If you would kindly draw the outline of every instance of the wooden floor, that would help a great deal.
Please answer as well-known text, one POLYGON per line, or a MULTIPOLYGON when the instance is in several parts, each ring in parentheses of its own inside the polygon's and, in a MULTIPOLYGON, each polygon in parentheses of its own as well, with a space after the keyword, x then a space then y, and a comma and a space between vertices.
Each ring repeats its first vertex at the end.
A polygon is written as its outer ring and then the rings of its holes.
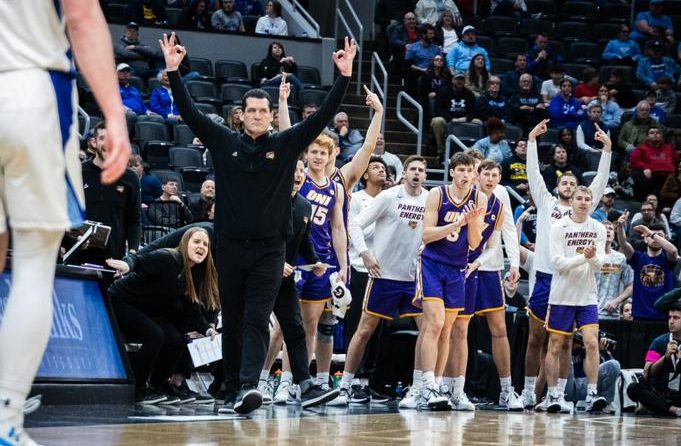
POLYGON ((73 419, 65 426, 36 427, 27 429, 34 440, 46 446, 75 445, 178 446, 256 445, 328 446, 365 445, 410 445, 419 446, 442 445, 488 445, 497 444, 520 445, 600 446, 627 445, 681 445, 681 420, 669 418, 648 418, 631 416, 579 415, 568 415, 537 413, 512 413, 480 410, 473 413, 451 412, 430 413, 426 412, 386 410, 382 413, 365 413, 328 408, 315 413, 295 414, 284 407, 258 411, 252 419, 234 419, 205 422, 155 422, 143 423, 76 426, 73 419))

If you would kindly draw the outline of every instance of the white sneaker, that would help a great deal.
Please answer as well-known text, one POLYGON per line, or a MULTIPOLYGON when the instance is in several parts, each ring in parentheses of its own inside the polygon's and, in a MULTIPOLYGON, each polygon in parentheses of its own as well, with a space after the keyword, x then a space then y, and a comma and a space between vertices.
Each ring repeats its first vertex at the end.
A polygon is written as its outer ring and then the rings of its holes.
POLYGON ((6 420, 0 423, 0 445, 7 446, 41 446, 31 439, 23 427, 23 414, 18 414, 13 417, 6 420))
POLYGON ((417 409, 417 398, 419 394, 419 390, 416 386, 412 385, 408 390, 404 398, 399 401, 398 406, 399 409, 417 409))
POLYGON ((519 395, 515 392, 513 387, 511 385, 507 392, 500 393, 499 402, 499 406, 504 407, 510 411, 520 411, 524 410, 524 405, 522 400, 519 395))
POLYGON ((533 408, 537 405, 536 400, 536 396, 534 392, 535 391, 530 391, 527 389, 523 389, 523 390, 520 397, 524 408, 532 409, 533 408))
POLYGON ((560 405, 561 403, 560 413, 567 414, 573 414, 574 412, 574 404, 573 402, 569 402, 565 400, 564 394, 561 394, 559 398, 560 398, 560 405))
POLYGON ((427 387, 422 387, 419 393, 418 409, 422 409, 433 410, 438 410, 449 409, 449 402, 448 398, 440 394, 438 389, 427 387))
POLYGON ((450 400, 454 410, 461 411, 475 411, 475 406, 468 398, 465 392, 461 391, 458 395, 453 395, 450 400))
POLYGON ((606 407, 607 403, 605 398, 595 393, 590 393, 589 395, 588 393, 585 401, 586 403, 586 412, 600 412, 606 407))
POLYGON ((548 393, 545 399, 545 405, 547 413, 557 413, 561 411, 563 407, 564 397, 563 399, 562 395, 548 393))
POLYGON ((286 404, 289 397, 289 388, 291 385, 291 381, 281 381, 274 396, 273 400, 274 404, 281 405, 286 404))
POLYGON ((272 396, 273 390, 272 386, 268 380, 260 380, 257 389, 261 392, 262 396, 262 405, 268 405, 272 404, 273 400, 272 396))
POLYGON ((612 404, 613 403, 608 403, 601 411, 602 413, 611 414, 616 414, 617 410, 615 408, 612 404))
POLYGON ((539 404, 537 404, 534 408, 535 411, 541 412, 545 412, 547 408, 547 398, 545 397, 543 397, 539 404))
POLYGON ((337 397, 330 401, 326 403, 327 406, 336 407, 343 407, 348 406, 351 397, 349 388, 340 387, 340 393, 337 397))
POLYGON ((288 391, 288 397, 286 401, 286 405, 300 405, 302 401, 301 398, 301 390, 299 384, 290 384, 288 391))

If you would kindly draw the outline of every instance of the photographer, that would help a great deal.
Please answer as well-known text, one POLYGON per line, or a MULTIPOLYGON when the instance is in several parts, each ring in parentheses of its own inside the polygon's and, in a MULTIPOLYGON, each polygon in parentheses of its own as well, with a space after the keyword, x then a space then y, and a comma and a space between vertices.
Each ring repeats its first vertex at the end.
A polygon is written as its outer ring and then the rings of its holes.
MULTIPOLYGON (((599 330, 599 354, 600 362, 598 374, 598 394, 604 397, 607 402, 607 406, 601 411, 605 413, 614 413, 615 411, 611 404, 614 399, 616 387, 616 383, 621 371, 620 363, 612 357, 617 345, 617 341, 613 339, 612 335, 599 330)), ((586 377, 583 366, 586 353, 581 332, 577 332, 573 335, 572 358, 572 366, 566 387, 566 400, 576 402, 586 399, 587 389, 586 377)))
MULTIPOLYGON (((669 306, 668 315, 668 324, 669 332, 661 335, 653 340, 646 355, 642 382, 630 384, 627 389, 628 396, 645 408, 659 415, 669 415, 681 417, 681 395, 679 391, 679 387, 681 370, 679 346, 681 339, 681 304, 678 300, 669 306)), ((638 412, 640 407, 636 406, 638 412)))

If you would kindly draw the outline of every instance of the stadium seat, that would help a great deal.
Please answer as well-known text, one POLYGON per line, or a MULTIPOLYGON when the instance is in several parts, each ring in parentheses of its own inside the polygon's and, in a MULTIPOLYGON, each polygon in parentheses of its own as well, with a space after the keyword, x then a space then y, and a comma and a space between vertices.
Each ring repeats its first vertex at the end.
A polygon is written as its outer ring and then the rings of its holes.
POLYGON ((514 57, 518 54, 523 54, 527 51, 528 47, 528 43, 526 39, 518 37, 500 37, 497 42, 496 46, 496 50, 497 54, 501 55, 514 57))
POLYGON ((602 52, 600 47, 598 44, 589 42, 572 42, 568 48, 568 59, 578 63, 583 63, 591 65, 600 65, 602 52))
POLYGON ((244 94, 252 88, 246 85, 240 84, 222 84, 220 88, 220 97, 225 104, 241 104, 242 100, 244 94))
POLYGON ((303 84, 305 88, 321 88, 321 78, 319 70, 315 67, 305 66, 298 66, 298 78, 303 84))
POLYGON ((503 16, 491 16, 486 19, 484 27, 485 33, 498 36, 513 36, 518 35, 517 23, 516 20, 511 17, 503 16))
POLYGON ((557 129, 549 128, 546 134, 542 135, 540 138, 541 142, 544 143, 556 144, 559 143, 559 130, 557 129))
POLYGON ((527 18, 522 20, 519 26, 518 30, 520 34, 534 38, 537 35, 544 32, 549 34, 553 32, 554 25, 552 21, 546 20, 530 18, 527 18))
POLYGON ((182 13, 182 9, 180 8, 167 7, 166 9, 167 21, 169 26, 173 27, 177 26, 180 17, 182 13))
POLYGON ((251 65, 250 70, 251 80, 253 85, 256 86, 260 86, 261 82, 261 78, 259 78, 259 72, 261 63, 260 62, 256 62, 252 64, 251 65))
POLYGON ((564 63, 563 66, 566 74, 581 81, 584 69, 588 68, 592 65, 581 63, 564 63))
POLYGON ((185 124, 177 124, 173 126, 173 140, 176 145, 185 145, 192 144, 194 137, 194 135, 190 128, 185 124))
POLYGON ((613 39, 617 38, 620 28, 620 24, 604 22, 594 24, 591 28, 591 34, 594 40, 598 41, 599 43, 604 44, 613 39))
POLYGON ((621 65, 605 65, 600 68, 600 78, 605 81, 608 81, 610 73, 613 69, 618 69, 622 72, 624 81, 630 83, 634 82, 634 68, 629 66, 621 65))
POLYGON ((150 77, 147 82, 147 91, 148 91, 150 95, 153 91, 153 90, 161 86, 160 80, 156 77, 150 77))
POLYGON ((470 147, 478 140, 484 138, 484 130, 482 125, 471 123, 453 123, 449 122, 447 126, 447 134, 454 134, 461 142, 470 147))
POLYGON ((617 3, 611 2, 607 2, 603 7, 601 11, 601 17, 610 22, 618 23, 623 24, 629 24, 630 20, 631 8, 630 4, 617 3))
POLYGON ((590 34, 589 30, 589 26, 582 22, 574 21, 565 21, 557 24, 554 32, 555 36, 566 42, 585 41, 590 34))
MULTIPOLYGON (((212 102, 195 102, 195 105, 198 110, 205 114, 219 114, 219 111, 212 102)), ((206 98, 201 98, 201 101, 205 101, 208 99, 206 98)), ((222 104, 220 102, 220 109, 222 104)))
POLYGON ((488 36, 481 35, 477 35, 476 40, 477 45, 484 48, 489 54, 490 55, 495 54, 495 47, 493 38, 488 36))
POLYGON ((592 21, 596 19, 597 15, 597 9, 594 2, 580 1, 567 1, 563 4, 562 13, 563 18, 569 20, 592 21))
POLYGON ((107 3, 106 6, 106 16, 108 21, 112 23, 126 23, 127 21, 126 4, 114 3, 107 3))
POLYGON ((143 79, 137 76, 131 76, 130 80, 130 84, 139 90, 143 96, 147 94, 147 91, 145 83, 143 79))
POLYGON ((259 18, 258 16, 246 15, 245 14, 242 18, 246 33, 250 34, 254 34, 256 25, 259 18))
POLYGON ((549 40, 548 45, 549 49, 554 53, 561 55, 564 58, 566 58, 566 54, 565 47, 563 43, 563 42, 556 40, 549 40))
POLYGON ((510 142, 514 143, 524 136, 524 134, 523 129, 517 126, 507 124, 506 127, 506 132, 505 139, 509 141, 510 142))
POLYGON ((527 0, 526 3, 528 9, 528 13, 532 15, 541 13, 542 17, 540 18, 547 18, 551 19, 557 17, 557 11, 556 6, 554 2, 550 0, 527 0))
POLYGON ((217 93, 216 88, 214 83, 205 81, 188 81, 185 85, 191 96, 196 99, 197 98, 209 97, 210 98, 217 98, 217 93))
POLYGON ((144 147, 147 142, 155 140, 160 141, 169 141, 167 128, 164 123, 145 121, 138 121, 135 125, 135 135, 141 147, 144 147))
POLYGON ((190 192, 200 192, 201 184, 206 180, 207 176, 211 173, 208 168, 192 167, 187 167, 180 169, 180 170, 186 190, 190 192))
MULTIPOLYGON (((261 88, 268 93, 274 105, 278 102, 279 91, 279 87, 277 86, 267 86, 261 88)), ((291 101, 292 97, 289 97, 289 101, 291 101)))
POLYGON ((147 225, 143 225, 141 233, 141 245, 145 246, 166 235, 172 232, 172 229, 163 226, 147 225))
POLYGON ((213 170, 214 168, 213 160, 211 152, 207 149, 204 153, 205 157, 204 167, 209 168, 207 169, 213 170))
POLYGON ((250 84, 246 65, 243 62, 234 60, 219 60, 215 62, 215 76, 219 83, 241 83, 250 84))
POLYGON ((190 66, 192 71, 198 72, 201 76, 213 77, 214 75, 212 62, 209 59, 196 57, 190 57, 189 60, 190 66))
POLYGON ((173 146, 171 142, 155 141, 151 141, 143 146, 142 156, 145 162, 153 169, 167 169, 169 161, 169 149, 173 146))
POLYGON ((668 115, 667 114, 665 126, 675 129, 681 129, 681 114, 676 113, 673 113, 668 115))
POLYGON ((304 90, 302 94, 302 105, 311 104, 321 105, 321 104, 328 93, 322 90, 304 90))
POLYGON ((494 57, 490 57, 490 72, 496 75, 500 76, 509 71, 513 70, 515 67, 514 61, 507 59, 494 57))
POLYGON ((195 148, 181 147, 171 147, 169 151, 169 158, 168 165, 174 170, 179 171, 183 168, 188 167, 203 167, 203 161, 201 152, 195 148))

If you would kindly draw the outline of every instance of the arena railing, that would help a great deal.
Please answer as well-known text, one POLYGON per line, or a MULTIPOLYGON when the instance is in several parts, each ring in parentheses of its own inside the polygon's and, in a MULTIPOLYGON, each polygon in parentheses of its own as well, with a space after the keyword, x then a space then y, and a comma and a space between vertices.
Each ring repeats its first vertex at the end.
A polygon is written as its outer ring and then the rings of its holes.
POLYGON ((339 21, 342 23, 345 33, 355 40, 357 47, 357 79, 356 94, 361 95, 361 88, 362 72, 363 58, 362 51, 364 47, 363 42, 364 28, 354 9, 348 0, 339 0, 336 9, 335 31, 334 35, 336 40, 337 41, 344 36, 339 34, 339 21), (341 5, 345 7, 352 18, 356 27, 356 33, 353 31, 341 9, 341 5))
POLYGON ((452 143, 456 144, 460 149, 462 151, 467 150, 467 146, 458 139, 457 135, 449 134, 445 142, 445 149, 443 165, 443 169, 435 169, 429 168, 426 184, 431 185, 445 185, 449 183, 449 161, 451 157, 452 149, 452 143), (438 175, 442 175, 442 180, 439 181, 432 178, 432 174, 438 175))
POLYGON ((296 0, 289 0, 292 8, 293 12, 297 13, 304 21, 316 31, 316 34, 313 36, 308 36, 317 38, 321 37, 320 30, 320 26, 302 5, 296 0))
MULTIPOLYGON (((372 53, 371 68, 371 78, 370 89, 374 90, 379 97, 382 103, 384 111, 381 124, 381 132, 385 133, 385 118, 387 111, 388 76, 388 73, 380 59, 379 55, 375 52, 372 53), (381 84, 376 76, 377 68, 383 75, 383 82, 381 84)), ((370 107, 370 119, 373 115, 373 111, 370 107)))
POLYGON ((79 115, 83 117, 83 126, 82 133, 79 133, 79 140, 84 141, 87 137, 89 133, 91 121, 89 114, 79 105, 77 110, 79 115))

